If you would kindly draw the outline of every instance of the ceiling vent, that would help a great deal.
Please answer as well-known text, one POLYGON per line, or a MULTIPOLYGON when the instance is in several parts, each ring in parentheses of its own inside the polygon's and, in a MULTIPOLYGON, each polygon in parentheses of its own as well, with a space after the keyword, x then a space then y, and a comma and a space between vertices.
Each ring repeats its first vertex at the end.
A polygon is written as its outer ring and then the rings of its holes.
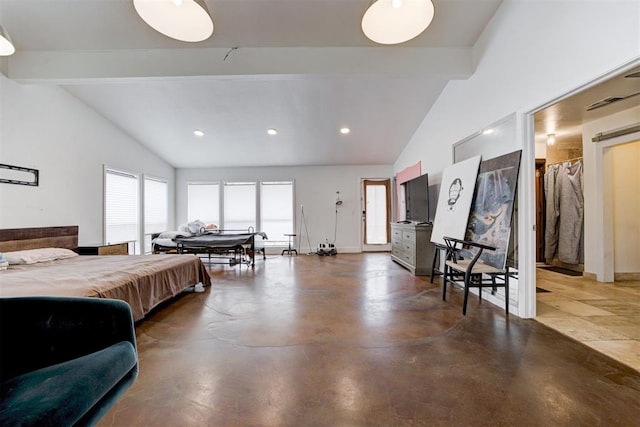
POLYGON ((628 99, 635 96, 640 94, 639 92, 624 96, 620 96, 608 97, 594 103, 586 107, 586 111, 591 111, 623 100, 628 99))

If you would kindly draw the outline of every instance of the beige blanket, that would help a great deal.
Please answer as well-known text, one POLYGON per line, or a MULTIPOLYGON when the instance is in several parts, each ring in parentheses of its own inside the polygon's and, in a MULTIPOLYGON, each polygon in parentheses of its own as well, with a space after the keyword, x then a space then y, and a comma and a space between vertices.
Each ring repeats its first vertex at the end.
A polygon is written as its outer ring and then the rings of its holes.
POLYGON ((209 275, 198 257, 191 255, 124 255, 120 256, 80 256, 68 259, 29 265, 12 265, 6 270, 0 271, 0 297, 33 296, 81 296, 120 299, 129 303, 136 321, 141 319, 152 309, 160 303, 180 293, 187 287, 200 283, 207 287, 211 284, 209 275))

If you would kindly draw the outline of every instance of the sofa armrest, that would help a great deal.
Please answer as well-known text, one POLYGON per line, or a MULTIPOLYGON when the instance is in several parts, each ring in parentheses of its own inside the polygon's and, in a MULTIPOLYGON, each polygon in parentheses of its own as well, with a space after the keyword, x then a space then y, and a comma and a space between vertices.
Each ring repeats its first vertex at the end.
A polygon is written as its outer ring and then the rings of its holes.
POLYGON ((4 380, 21 374, 75 358, 100 350, 122 341, 128 341, 136 348, 135 331, 130 307, 126 302, 118 300, 78 297, 20 297, 0 299, 0 336, 2 351, 0 362, 0 379, 4 380))

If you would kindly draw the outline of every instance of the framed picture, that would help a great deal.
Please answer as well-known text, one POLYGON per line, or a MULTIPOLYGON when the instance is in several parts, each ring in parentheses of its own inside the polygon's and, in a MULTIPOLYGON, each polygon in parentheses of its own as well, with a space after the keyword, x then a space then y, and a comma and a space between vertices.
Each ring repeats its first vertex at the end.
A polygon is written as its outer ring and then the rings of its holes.
POLYGON ((496 247, 495 251, 483 251, 481 259, 484 263, 500 269, 505 269, 508 245, 511 229, 514 203, 516 195, 517 185, 521 155, 521 150, 481 162, 477 177, 474 197, 464 239, 496 247))
POLYGON ((473 197, 481 156, 476 156, 454 164, 444 170, 441 183, 431 237, 431 241, 436 244, 444 245, 444 236, 460 239, 464 238, 469 218, 470 209, 473 197))

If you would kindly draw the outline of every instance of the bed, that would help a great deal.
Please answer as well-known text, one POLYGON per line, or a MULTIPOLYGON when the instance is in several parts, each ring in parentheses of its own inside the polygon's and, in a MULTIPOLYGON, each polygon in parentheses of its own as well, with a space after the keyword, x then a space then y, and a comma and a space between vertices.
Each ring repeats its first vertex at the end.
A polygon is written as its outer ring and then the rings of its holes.
MULTIPOLYGON (((211 286, 211 281, 205 267, 200 259, 193 255, 162 255, 73 256, 69 258, 24 265, 11 265, 5 270, 0 270, 0 297, 35 296, 81 296, 120 299, 129 303, 136 321, 140 320, 155 307, 195 285, 211 286)), ((76 250, 78 246, 78 226, 67 226, 0 230, 0 253, 42 248, 60 248, 76 250)))
POLYGON ((208 256, 207 263, 227 263, 231 265, 242 264, 255 266, 255 252, 262 252, 264 260, 266 257, 264 247, 265 233, 249 231, 245 232, 238 232, 238 230, 216 230, 197 235, 186 235, 179 232, 166 232, 153 237, 153 253, 204 254, 208 256))

